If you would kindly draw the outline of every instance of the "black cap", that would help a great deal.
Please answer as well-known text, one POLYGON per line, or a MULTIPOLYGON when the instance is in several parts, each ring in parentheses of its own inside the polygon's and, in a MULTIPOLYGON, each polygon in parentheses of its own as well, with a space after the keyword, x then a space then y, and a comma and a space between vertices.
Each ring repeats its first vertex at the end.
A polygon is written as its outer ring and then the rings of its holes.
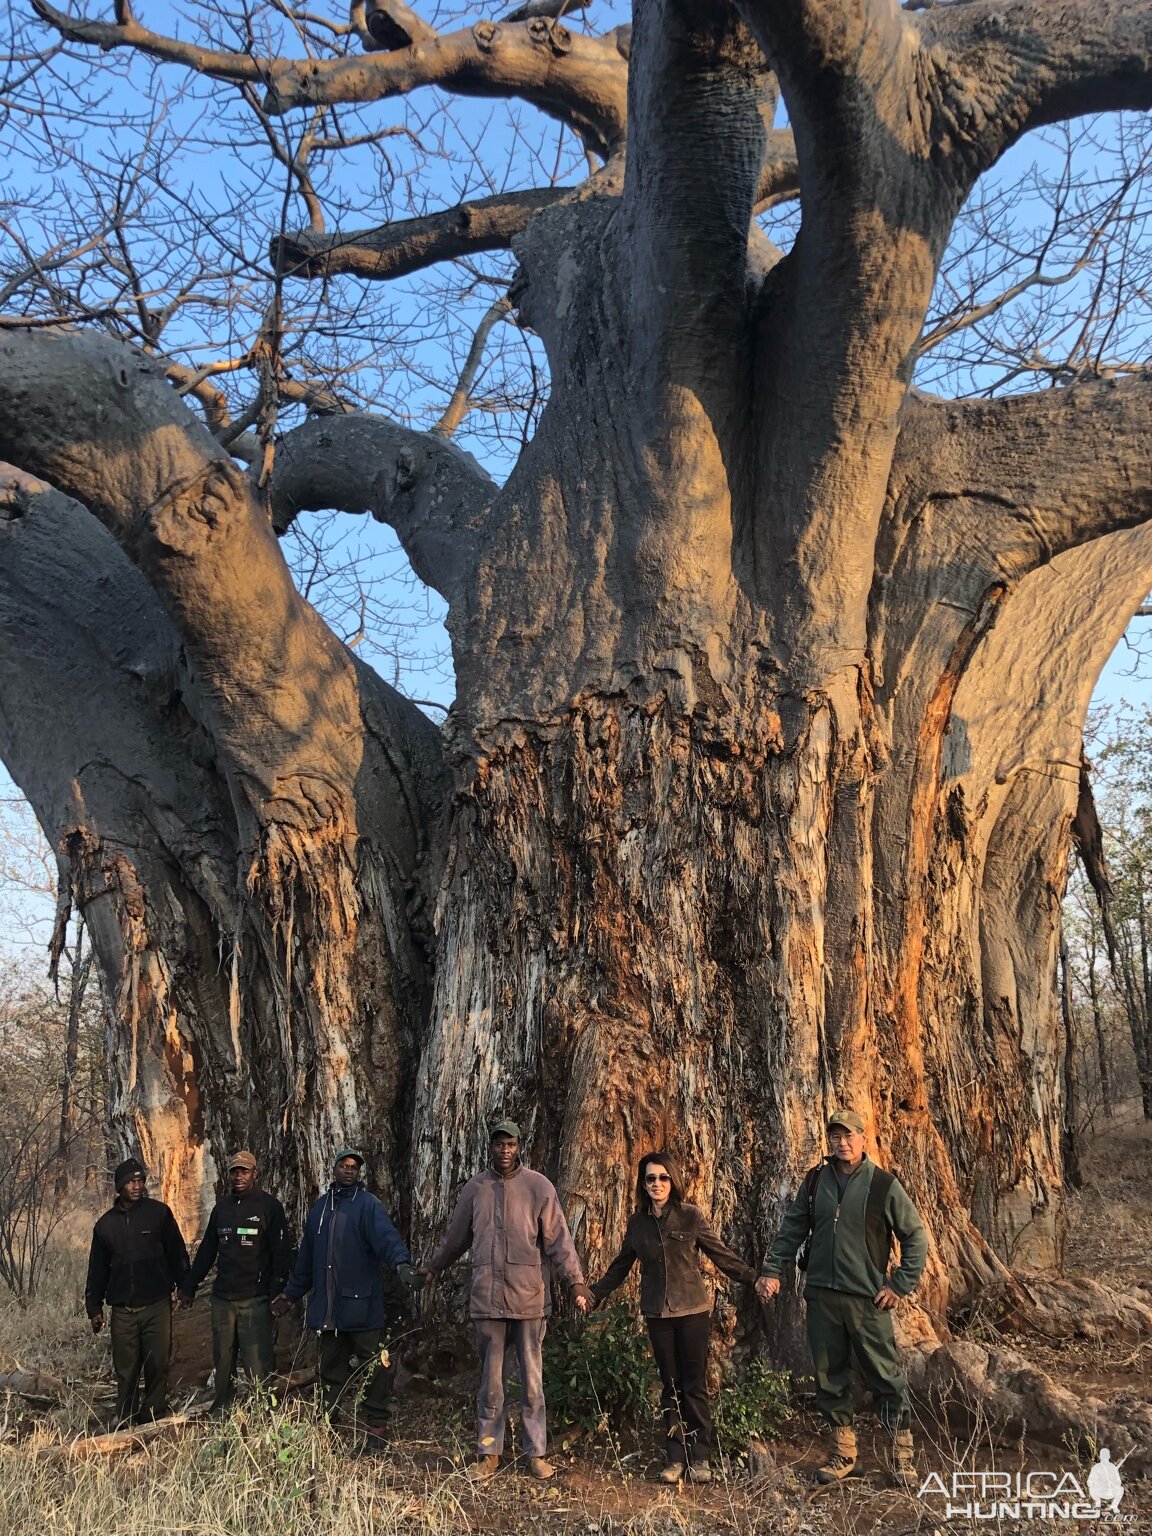
POLYGON ((138 1159, 130 1158, 117 1165, 114 1174, 114 1186, 117 1194, 129 1180, 137 1176, 146 1179, 147 1175, 144 1167, 138 1159))

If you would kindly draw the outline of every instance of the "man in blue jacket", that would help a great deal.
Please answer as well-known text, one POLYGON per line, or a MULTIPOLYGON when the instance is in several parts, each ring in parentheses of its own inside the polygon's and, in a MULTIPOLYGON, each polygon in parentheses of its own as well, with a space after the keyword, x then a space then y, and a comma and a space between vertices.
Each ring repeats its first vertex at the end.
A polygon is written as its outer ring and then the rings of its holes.
POLYGON ((277 1317, 310 1291, 305 1324, 319 1336, 319 1381, 326 1411, 332 1415, 343 1397, 346 1406, 356 1405, 369 1443, 383 1440, 391 1382, 383 1357, 386 1317, 382 1267, 394 1267, 402 1283, 412 1292, 420 1291, 424 1280, 413 1271, 409 1251, 379 1200, 360 1184, 364 1158, 358 1150, 346 1147, 335 1155, 333 1184, 308 1213, 295 1267, 284 1290, 271 1306, 277 1317), (353 1354, 361 1364, 347 1396, 353 1354))

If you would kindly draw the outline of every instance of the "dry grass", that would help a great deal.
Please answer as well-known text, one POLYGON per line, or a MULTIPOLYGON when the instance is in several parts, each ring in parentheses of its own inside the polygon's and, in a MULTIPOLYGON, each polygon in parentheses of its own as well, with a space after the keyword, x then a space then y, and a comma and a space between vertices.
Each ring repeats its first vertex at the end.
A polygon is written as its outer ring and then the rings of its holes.
POLYGON ((225 1424, 196 1425, 121 1458, 65 1461, 59 1432, 45 1425, 0 1446, 0 1517, 6 1536, 58 1531, 73 1536, 249 1536, 389 1536, 445 1536, 459 1532, 552 1533, 617 1533, 621 1536, 705 1536, 708 1532, 792 1536, 833 1529, 783 1477, 771 1488, 726 1480, 707 1490, 668 1491, 619 1472, 592 1476, 585 1468, 567 1469, 556 1485, 538 1486, 510 1467, 479 1490, 465 1480, 463 1457, 455 1461, 437 1446, 405 1440, 386 1457, 352 1457, 348 1441, 334 1436, 303 1403, 279 1407, 250 1403, 225 1424))

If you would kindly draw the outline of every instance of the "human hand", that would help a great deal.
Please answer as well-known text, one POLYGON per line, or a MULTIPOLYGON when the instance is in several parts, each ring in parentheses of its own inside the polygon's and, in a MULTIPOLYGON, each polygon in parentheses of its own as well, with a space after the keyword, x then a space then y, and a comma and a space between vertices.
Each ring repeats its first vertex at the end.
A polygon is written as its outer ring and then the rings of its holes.
POLYGON ((761 1275, 755 1283, 754 1289, 757 1297, 762 1303, 766 1303, 779 1294, 781 1287, 781 1282, 779 1278, 765 1275, 761 1275))
POLYGON ((193 1296, 183 1293, 177 1293, 175 1300, 175 1309, 181 1311, 190 1309, 193 1304, 193 1296))
POLYGON ((889 1285, 884 1284, 873 1299, 874 1305, 881 1310, 892 1310, 900 1300, 899 1296, 889 1285))
POLYGON ((425 1288, 425 1276, 423 1272, 416 1269, 411 1264, 402 1263, 397 1266, 397 1275, 400 1281, 412 1295, 418 1294, 425 1288))
POLYGON ((270 1305, 270 1310, 274 1318, 279 1318, 283 1316, 291 1310, 293 1304, 286 1294, 282 1293, 273 1299, 270 1305))
POLYGON ((89 1314, 89 1321, 93 1334, 99 1334, 104 1325, 104 1316, 102 1307, 99 1311, 89 1314))
POLYGON ((597 1304, 597 1299, 591 1288, 585 1284, 575 1284, 572 1289, 572 1297, 575 1310, 578 1314, 582 1315, 594 1309, 597 1304))

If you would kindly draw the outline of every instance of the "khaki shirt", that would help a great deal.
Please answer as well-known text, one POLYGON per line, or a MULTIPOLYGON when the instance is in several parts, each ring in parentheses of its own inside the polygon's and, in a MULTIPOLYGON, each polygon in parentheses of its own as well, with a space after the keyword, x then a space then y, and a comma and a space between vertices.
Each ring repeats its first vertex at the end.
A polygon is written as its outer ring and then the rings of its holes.
POLYGON ((522 1167, 505 1179, 488 1169, 468 1181, 461 1192, 443 1238, 427 1265, 435 1273, 449 1266, 467 1250, 472 1249, 472 1278, 469 1311, 473 1318, 529 1319, 550 1315, 552 1267, 568 1285, 584 1285, 583 1274, 555 1188, 545 1176, 522 1167))

